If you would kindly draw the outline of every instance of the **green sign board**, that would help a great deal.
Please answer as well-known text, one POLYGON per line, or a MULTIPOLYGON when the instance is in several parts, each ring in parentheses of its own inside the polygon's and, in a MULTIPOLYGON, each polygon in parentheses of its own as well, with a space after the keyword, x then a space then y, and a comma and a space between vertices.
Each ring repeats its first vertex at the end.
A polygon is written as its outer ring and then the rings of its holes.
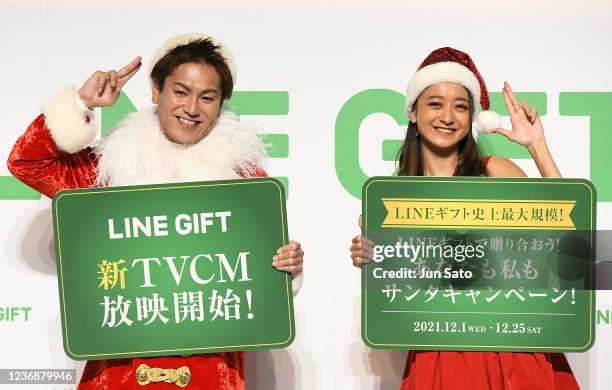
POLYGON ((390 349, 492 351, 586 351, 593 345, 595 337, 594 244, 596 194, 592 184, 586 180, 572 179, 397 177, 373 177, 364 184, 362 234, 374 242, 373 261, 362 268, 362 339, 371 348, 390 349))
POLYGON ((279 181, 271 177, 224 181, 70 190, 60 192, 53 200, 53 216, 64 347, 67 356, 77 360, 109 359, 142 356, 157 356, 286 347, 293 341, 295 334, 290 274, 274 270, 271 260, 277 249, 288 243, 284 190, 279 181))

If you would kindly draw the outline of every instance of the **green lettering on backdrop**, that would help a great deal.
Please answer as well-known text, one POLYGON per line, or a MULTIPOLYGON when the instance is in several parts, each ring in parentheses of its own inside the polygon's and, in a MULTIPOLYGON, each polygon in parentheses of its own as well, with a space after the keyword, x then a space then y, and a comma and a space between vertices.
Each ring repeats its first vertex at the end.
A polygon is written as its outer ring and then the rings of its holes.
MULTIPOLYGON (((407 121, 404 111, 404 96, 396 91, 385 89, 370 89, 358 93, 350 98, 341 108, 336 119, 335 130, 335 165, 337 177, 344 188, 353 196, 360 198, 363 183, 369 178, 362 169, 359 162, 359 134, 360 126, 364 119, 373 113, 383 113, 390 116, 401 126, 405 126, 407 121)), ((387 143, 383 143, 383 155, 394 146, 387 143)))
POLYGON ((611 310, 607 309, 608 310, 604 310, 598 309, 597 311, 596 322, 597 320, 597 325, 604 324, 610 324, 610 314, 611 310))
MULTIPOLYGON (((603 202, 607 202, 612 201, 612 183, 609 179, 610 152, 612 151, 612 137, 609 135, 612 128, 612 114, 610 110, 612 106, 612 92, 562 92, 559 96, 559 113, 564 116, 588 116, 590 119, 590 179, 595 185, 597 189, 598 201, 603 202)), ((579 136, 577 132, 571 134, 571 137, 579 136)))
MULTIPOLYGON (((289 96, 287 91, 239 91, 234 93, 228 104, 232 111, 239 115, 279 115, 283 116, 289 114, 289 96)), ((263 139, 265 143, 270 145, 266 152, 269 158, 286 158, 289 154, 289 138, 287 134, 266 134, 263 139)), ((279 178, 287 190, 287 177, 279 178)))
MULTIPOLYGON (((229 107, 238 115, 287 115, 289 111, 289 96, 287 91, 236 91, 228 103, 229 107)), ((105 135, 126 115, 137 110, 127 95, 122 92, 113 106, 102 108, 101 112, 101 135, 105 135)), ((0 200, 36 200, 41 198, 40 193, 28 187, 12 176, 0 176, 0 200)), ((289 139, 287 134, 265 134, 263 141, 268 144, 267 155, 271 158, 286 158, 289 154, 289 139)), ((288 194, 288 177, 276 177, 285 186, 285 193, 288 194)))
POLYGON ((103 107, 101 110, 101 135, 104 136, 126 115, 137 110, 125 93, 121 92, 115 104, 109 107, 103 107))
POLYGON ((35 200, 40 199, 41 195, 36 191, 30 188, 12 176, 0 176, 0 200, 35 200))
MULTIPOLYGON (((361 187, 368 177, 359 166, 359 128, 364 119, 373 113, 382 113, 390 115, 400 126, 407 126, 407 121, 404 111, 405 100, 403 95, 395 91, 383 89, 373 89, 360 92, 349 99, 340 110, 336 123, 336 170, 338 178, 344 187, 349 193, 357 198, 361 198, 361 187)), ((515 144, 499 134, 488 134, 479 136, 478 141, 483 155, 493 155, 516 159, 527 159, 531 158, 525 147, 515 144)), ((547 115, 547 98, 544 92, 524 92, 516 94, 519 100, 526 100, 537 108, 541 116, 547 115)), ((403 138, 393 140, 382 140, 382 158, 386 161, 395 161, 398 152, 403 142, 403 138)), ((501 93, 497 92, 490 93, 492 110, 502 115, 508 115, 501 93)))
MULTIPOLYGON (((287 91, 236 91, 227 104, 230 109, 238 115, 287 115, 289 111, 289 96, 287 91)), ((136 109, 127 96, 122 92, 118 100, 113 106, 102 109, 102 135, 104 135, 114 127, 126 114, 136 111, 136 109)), ((287 134, 265 134, 263 139, 265 143, 269 145, 267 152, 268 157, 273 158, 286 158, 289 154, 289 140, 287 134)), ((286 194, 288 194, 288 177, 276 177, 284 185, 286 194)))
MULTIPOLYGON (((368 116, 375 113, 383 113, 391 116, 401 126, 407 125, 404 113, 404 99, 402 94, 388 89, 372 89, 360 92, 353 96, 343 105, 338 114, 335 126, 335 169, 340 182, 349 193, 357 198, 361 197, 361 186, 368 178, 359 165, 359 128, 363 120, 368 116)), ((590 179, 598 188, 599 201, 612 201, 612 183, 608 181, 606 176, 607 154, 612 148, 612 139, 608 135, 608 129, 612 128, 612 116, 607 110, 612 104, 612 92, 562 92, 559 97, 559 113, 564 116, 588 116, 590 120, 590 179)), ((236 91, 228 105, 240 115, 287 115, 289 111, 288 96, 287 91, 236 91)), ((502 136, 497 134, 479 136, 479 145, 484 154, 517 159, 531 158, 526 149, 509 141, 502 136)), ((11 176, 0 176, 0 200, 35 200, 40 198, 40 194, 26 186, 11 176)), ((106 134, 123 116, 136 109, 127 96, 122 93, 116 105, 102 109, 102 135, 106 134)), ((269 144, 268 154, 269 158, 286 158, 289 154, 289 138, 287 134, 266 134, 264 141, 269 144)), ((527 100, 531 104, 536 106, 543 117, 547 112, 547 94, 542 92, 517 93, 518 98, 527 100)), ((382 141, 382 158, 386 161, 394 161, 402 141, 401 139, 382 141)), ((507 113, 500 92, 491 92, 491 109, 503 115, 507 113)), ((278 179, 288 188, 288 177, 279 177, 278 179)))

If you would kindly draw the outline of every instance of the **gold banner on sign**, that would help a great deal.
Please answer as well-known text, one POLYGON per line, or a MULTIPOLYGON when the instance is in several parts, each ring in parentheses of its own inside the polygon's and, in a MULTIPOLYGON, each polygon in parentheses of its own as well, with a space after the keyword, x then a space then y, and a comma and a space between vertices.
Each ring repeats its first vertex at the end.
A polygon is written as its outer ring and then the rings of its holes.
POLYGON ((521 228, 567 230, 576 230, 570 214, 575 205, 576 201, 519 200, 488 200, 456 199, 422 199, 382 198, 383 203, 388 213, 381 227, 388 227, 467 228, 497 228, 516 229, 521 228))

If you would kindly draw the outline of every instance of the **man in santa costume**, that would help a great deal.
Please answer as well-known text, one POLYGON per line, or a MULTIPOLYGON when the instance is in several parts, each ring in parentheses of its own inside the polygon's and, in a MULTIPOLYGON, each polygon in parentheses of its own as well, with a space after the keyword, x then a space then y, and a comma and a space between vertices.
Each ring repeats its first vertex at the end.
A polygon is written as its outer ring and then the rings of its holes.
MULTIPOLYGON (((254 129, 241 122, 236 115, 223 109, 223 104, 232 94, 236 71, 232 55, 227 48, 215 39, 202 34, 189 34, 172 38, 159 49, 151 63, 152 101, 156 106, 128 115, 106 136, 91 146, 98 132, 93 119, 93 109, 114 104, 123 86, 141 68, 141 58, 137 57, 119 71, 95 72, 80 89, 68 88, 50 100, 16 143, 9 157, 8 166, 11 173, 27 185, 49 197, 64 189, 230 179, 267 176, 261 166, 264 156, 264 146, 254 129)), ((244 388, 244 351, 184 356, 88 361, 78 389, 174 389, 178 388, 234 390, 244 388)), ((291 241, 288 245, 281 247, 271 260, 275 268, 293 274, 294 293, 301 281, 303 252, 298 242, 291 241)))

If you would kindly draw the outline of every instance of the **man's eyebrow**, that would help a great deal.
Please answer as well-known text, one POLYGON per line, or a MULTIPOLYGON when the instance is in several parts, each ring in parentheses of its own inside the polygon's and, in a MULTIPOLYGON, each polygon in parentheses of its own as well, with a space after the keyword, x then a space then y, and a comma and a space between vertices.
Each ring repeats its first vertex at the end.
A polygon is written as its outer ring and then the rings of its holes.
POLYGON ((176 81, 172 83, 175 85, 177 85, 189 91, 191 90, 188 86, 180 82, 176 81))
MULTIPOLYGON (((186 85, 178 81, 173 82, 174 85, 177 85, 187 90, 187 91, 191 91, 191 88, 190 88, 186 85)), ((201 92, 204 93, 214 93, 219 94, 219 92, 217 89, 213 88, 210 88, 205 90, 201 92)))

